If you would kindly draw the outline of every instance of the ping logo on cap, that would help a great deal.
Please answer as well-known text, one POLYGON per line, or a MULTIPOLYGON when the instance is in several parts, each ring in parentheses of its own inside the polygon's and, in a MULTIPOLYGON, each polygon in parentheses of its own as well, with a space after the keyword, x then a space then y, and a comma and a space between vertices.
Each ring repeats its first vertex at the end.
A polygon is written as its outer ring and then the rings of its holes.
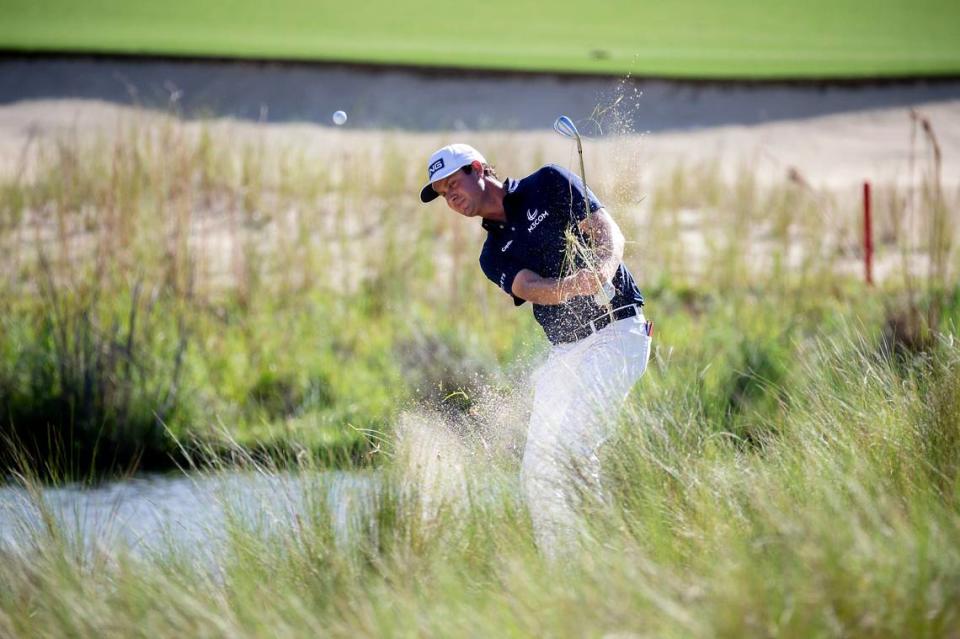
POLYGON ((438 171, 444 167, 445 165, 443 158, 440 158, 429 167, 428 168, 429 177, 432 179, 433 175, 438 171))

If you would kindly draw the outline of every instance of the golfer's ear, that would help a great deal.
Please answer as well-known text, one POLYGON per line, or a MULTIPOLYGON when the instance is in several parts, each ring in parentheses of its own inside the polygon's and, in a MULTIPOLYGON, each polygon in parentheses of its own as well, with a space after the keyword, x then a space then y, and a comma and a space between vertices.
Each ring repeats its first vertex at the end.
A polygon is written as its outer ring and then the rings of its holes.
POLYGON ((478 175, 483 176, 484 172, 482 163, 477 160, 475 160, 471 163, 471 167, 478 175))

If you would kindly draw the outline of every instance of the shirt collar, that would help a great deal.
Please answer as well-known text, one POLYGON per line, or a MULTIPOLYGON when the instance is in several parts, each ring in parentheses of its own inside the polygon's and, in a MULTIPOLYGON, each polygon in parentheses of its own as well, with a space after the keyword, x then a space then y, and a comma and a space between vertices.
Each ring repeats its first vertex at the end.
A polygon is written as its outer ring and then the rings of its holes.
POLYGON ((507 209, 508 205, 512 203, 517 198, 516 191, 519 185, 519 181, 510 178, 506 178, 503 183, 503 186, 505 190, 504 201, 504 208, 507 209))
POLYGON ((486 219, 482 220, 481 225, 487 232, 498 232, 504 230, 511 221, 514 216, 515 201, 516 199, 515 192, 519 183, 519 181, 508 178, 503 181, 505 192, 503 202, 506 218, 506 222, 498 222, 486 219))

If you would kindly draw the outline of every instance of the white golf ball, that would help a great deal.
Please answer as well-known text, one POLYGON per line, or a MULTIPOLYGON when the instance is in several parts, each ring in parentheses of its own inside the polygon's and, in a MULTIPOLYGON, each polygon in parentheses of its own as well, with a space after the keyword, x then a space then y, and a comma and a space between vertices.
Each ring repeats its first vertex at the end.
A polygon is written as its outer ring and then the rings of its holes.
POLYGON ((339 126, 344 124, 347 120, 347 115, 343 110, 339 110, 333 113, 332 119, 335 125, 339 126))

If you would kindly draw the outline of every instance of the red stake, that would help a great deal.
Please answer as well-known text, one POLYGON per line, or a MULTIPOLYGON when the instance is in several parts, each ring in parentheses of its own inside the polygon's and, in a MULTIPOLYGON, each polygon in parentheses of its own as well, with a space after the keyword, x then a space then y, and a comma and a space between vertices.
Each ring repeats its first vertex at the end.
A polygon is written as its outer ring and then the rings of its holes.
POLYGON ((865 181, 863 185, 864 217, 864 259, 866 284, 873 286, 873 281, 872 265, 873 251, 872 224, 871 213, 871 190, 870 183, 865 181))

